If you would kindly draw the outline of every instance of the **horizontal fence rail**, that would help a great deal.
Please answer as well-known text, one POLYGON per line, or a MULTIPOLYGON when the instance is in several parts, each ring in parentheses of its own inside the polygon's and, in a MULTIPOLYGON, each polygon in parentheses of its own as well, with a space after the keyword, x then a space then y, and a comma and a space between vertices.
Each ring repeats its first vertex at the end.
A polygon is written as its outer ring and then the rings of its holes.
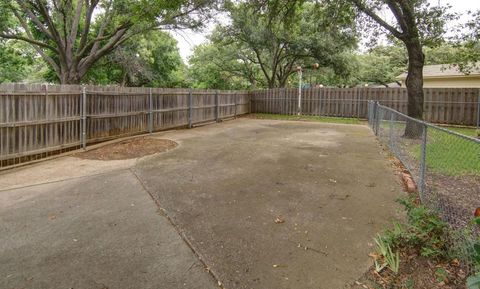
MULTIPOLYGON (((300 113, 304 115, 368 118, 368 101, 374 101, 406 114, 407 106, 407 91, 403 88, 315 88, 303 89, 299 98, 298 89, 276 89, 249 91, 228 91, 206 90, 116 87, 103 86, 0 84, 0 168, 84 147, 90 144, 126 136, 185 126, 190 127, 199 123, 219 120, 251 112, 260 113, 295 114, 300 113)), ((425 88, 425 96, 424 119, 430 122, 463 125, 477 125, 480 120, 480 89, 438 88, 425 88)))
MULTIPOLYGON (((291 115, 300 113, 303 115, 345 117, 368 118, 368 101, 377 101, 381 104, 403 113, 407 113, 408 96, 406 88, 378 88, 360 87, 358 88, 310 88, 301 90, 300 108, 298 104, 299 96, 298 88, 260 90, 252 92, 252 112, 261 113, 287 114, 291 115)), ((480 89, 476 88, 424 88, 424 119, 429 122, 436 123, 473 126, 478 125, 480 117, 480 89)))
POLYGON ((229 118, 248 113, 250 109, 250 97, 248 91, 227 91, 205 90, 115 87, 66 85, 44 85, 0 84, 0 168, 47 157, 51 155, 84 147, 90 144, 127 136, 181 127, 190 127, 197 124, 229 118))

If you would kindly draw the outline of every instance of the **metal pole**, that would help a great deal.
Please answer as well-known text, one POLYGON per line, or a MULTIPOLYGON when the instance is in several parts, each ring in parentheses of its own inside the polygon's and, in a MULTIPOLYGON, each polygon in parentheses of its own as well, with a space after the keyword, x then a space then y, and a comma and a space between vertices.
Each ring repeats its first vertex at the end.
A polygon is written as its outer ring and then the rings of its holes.
POLYGON ((234 96, 234 118, 238 117, 237 116, 237 94, 235 91, 234 96))
POLYGON ((376 127, 375 131, 375 135, 377 135, 377 137, 379 133, 380 117, 380 111, 379 104, 380 103, 376 102, 375 109, 375 127, 376 127))
POLYGON ((86 106, 87 104, 86 89, 84 85, 82 88, 82 107, 81 114, 82 126, 81 124, 82 129, 82 133, 81 137, 82 147, 84 149, 86 149, 86 106))
POLYGON ((152 92, 152 88, 149 88, 149 107, 148 118, 149 116, 148 125, 149 133, 151 134, 153 131, 153 109, 152 92))
POLYGON ((390 112, 391 116, 390 117, 390 122, 389 129, 390 147, 393 152, 394 148, 393 150, 394 143, 394 136, 393 132, 394 126, 394 113, 392 112, 390 112))
POLYGON ((479 91, 477 102, 477 137, 480 137, 480 93, 479 91))
POLYGON ((424 124, 423 125, 423 129, 421 151, 420 172, 420 181, 419 179, 420 185, 420 189, 419 187, 420 193, 420 197, 422 202, 424 201, 423 199, 425 191, 426 183, 426 169, 427 165, 426 164, 427 144, 427 130, 428 126, 424 124))
POLYGON ((300 115, 301 115, 301 107, 302 89, 302 69, 300 69, 298 70, 299 78, 299 82, 298 95, 298 99, 297 114, 300 115))
POLYGON ((191 128, 192 128, 192 123, 193 107, 193 94, 191 89, 189 92, 189 99, 188 103, 189 107, 188 120, 188 127, 191 128))
POLYGON ((218 89, 215 93, 215 121, 217 121, 218 123, 219 117, 219 104, 218 93, 218 89))

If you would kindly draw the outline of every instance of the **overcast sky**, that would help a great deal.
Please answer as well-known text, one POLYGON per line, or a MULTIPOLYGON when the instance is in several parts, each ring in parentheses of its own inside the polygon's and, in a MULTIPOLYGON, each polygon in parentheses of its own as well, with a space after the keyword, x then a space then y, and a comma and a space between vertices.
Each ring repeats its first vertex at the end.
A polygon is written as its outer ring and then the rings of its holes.
MULTIPOLYGON (((176 32, 172 33, 177 40, 180 53, 185 62, 187 63, 189 57, 192 53, 195 46, 200 44, 206 41, 206 36, 210 33, 214 26, 212 22, 203 32, 198 32, 186 31, 176 32)), ((441 5, 450 4, 452 7, 452 11, 460 13, 464 13, 469 10, 480 10, 480 0, 429 0, 434 5, 440 3, 441 5)))

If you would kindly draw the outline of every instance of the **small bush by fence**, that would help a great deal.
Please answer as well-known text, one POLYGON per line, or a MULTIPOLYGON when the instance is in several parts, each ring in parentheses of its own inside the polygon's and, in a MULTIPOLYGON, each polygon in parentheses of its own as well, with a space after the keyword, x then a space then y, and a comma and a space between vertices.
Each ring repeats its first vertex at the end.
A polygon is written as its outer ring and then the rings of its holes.
POLYGON ((61 152, 81 148, 89 144, 125 136, 194 125, 200 123, 228 118, 243 114, 249 113, 250 100, 248 91, 224 91, 177 89, 112 87, 93 86, 40 85, 4 84, 0 86, 0 168, 39 158, 43 158, 61 152))
MULTIPOLYGON (((298 89, 275 89, 252 91, 252 112, 261 113, 287 114, 291 115, 299 112, 303 115, 345 117, 367 118, 368 110, 368 102, 372 100, 377 101, 381 104, 406 114, 408 101, 406 88, 378 88, 360 87, 358 88, 313 88, 303 89, 300 100, 298 89)), ((438 123, 474 126, 478 124, 480 117, 480 89, 476 88, 424 88, 424 119, 429 122, 438 123)))
POLYGON ((428 207, 438 212, 441 218, 450 225, 458 252, 458 257, 462 259, 466 265, 472 267, 473 263, 474 243, 479 241, 480 233, 477 226, 472 225, 475 210, 480 207, 480 140, 470 137, 421 121, 409 117, 395 110, 371 101, 368 108, 369 116, 369 123, 381 143, 386 146, 403 164, 409 171, 416 182, 419 190, 421 201, 428 207))

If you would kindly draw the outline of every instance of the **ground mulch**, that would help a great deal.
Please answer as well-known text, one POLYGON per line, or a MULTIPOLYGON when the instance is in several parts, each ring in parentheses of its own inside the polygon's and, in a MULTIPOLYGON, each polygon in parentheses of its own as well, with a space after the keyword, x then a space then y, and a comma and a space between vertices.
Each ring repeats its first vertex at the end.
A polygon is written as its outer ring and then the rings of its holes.
POLYGON ((398 274, 394 274, 389 268, 385 268, 379 272, 376 272, 374 265, 358 280, 352 284, 351 289, 375 289, 379 288, 386 289, 414 289, 418 288, 427 289, 465 289, 466 278, 466 274, 463 270, 458 262, 454 261, 447 263, 436 262, 418 255, 414 252, 403 251, 401 254, 400 268, 398 274))
POLYGON ((74 156, 82 159, 103 160, 121 160, 137 158, 153 154, 167 151, 177 146, 176 142, 166 139, 159 139, 148 137, 140 137, 126 140, 116 143, 106 145, 99 148, 84 152, 75 154, 74 156))

